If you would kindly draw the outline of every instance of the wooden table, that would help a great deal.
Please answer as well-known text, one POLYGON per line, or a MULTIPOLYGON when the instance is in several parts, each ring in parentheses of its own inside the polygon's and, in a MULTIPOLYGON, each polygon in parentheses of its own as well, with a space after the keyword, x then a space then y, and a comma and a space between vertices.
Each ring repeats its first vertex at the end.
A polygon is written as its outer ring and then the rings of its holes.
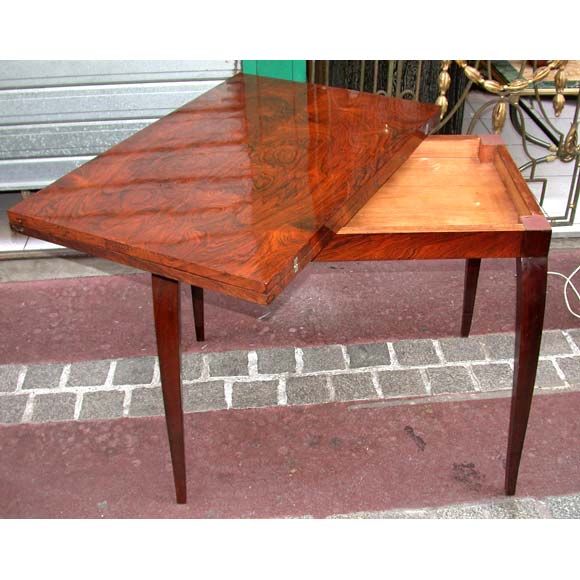
POLYGON ((11 209, 8 216, 14 230, 151 272, 155 323, 162 385, 177 501, 186 502, 186 476, 180 370, 180 281, 191 285, 197 339, 204 340, 203 287, 262 304, 271 302, 310 261, 421 259, 466 258, 462 336, 469 334, 481 258, 517 258, 518 285, 515 366, 506 472, 506 493, 514 494, 533 391, 543 323, 550 227, 504 146, 496 139, 457 136, 424 138, 438 118, 439 107, 369 94, 240 74, 138 133, 11 209))

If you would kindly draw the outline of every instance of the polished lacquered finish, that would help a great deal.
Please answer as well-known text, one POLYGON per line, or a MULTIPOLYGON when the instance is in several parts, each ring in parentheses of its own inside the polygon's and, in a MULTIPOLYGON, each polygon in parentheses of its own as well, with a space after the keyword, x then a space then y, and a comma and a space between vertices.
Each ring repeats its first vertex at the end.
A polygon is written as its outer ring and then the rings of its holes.
POLYGON ((176 279, 262 303, 270 302, 338 229, 344 225, 415 149, 438 118, 439 107, 346 90, 240 74, 138 133, 11 209, 8 216, 15 230, 176 279))
POLYGON ((163 394, 177 502, 187 500, 185 449, 180 369, 180 280, 191 284, 196 338, 204 341, 203 287, 260 302, 270 302, 308 261, 466 258, 466 274, 461 334, 469 335, 481 258, 516 257, 518 282, 514 384, 506 461, 505 493, 514 494, 533 394, 544 316, 550 226, 503 144, 494 137, 422 137, 438 111, 435 107, 342 90, 240 75, 117 146, 8 212, 14 229, 151 271, 155 322, 163 394))

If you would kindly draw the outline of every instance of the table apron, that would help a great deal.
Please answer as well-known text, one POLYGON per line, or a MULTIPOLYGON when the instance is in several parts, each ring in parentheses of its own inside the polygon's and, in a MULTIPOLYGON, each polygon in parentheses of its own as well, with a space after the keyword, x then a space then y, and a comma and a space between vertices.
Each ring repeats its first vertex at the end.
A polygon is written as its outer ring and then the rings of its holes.
POLYGON ((315 261, 352 261, 442 259, 497 258, 510 258, 546 254, 541 250, 537 252, 536 246, 524 243, 530 233, 525 231, 494 231, 490 232, 444 232, 369 234, 337 234, 316 257, 315 261))

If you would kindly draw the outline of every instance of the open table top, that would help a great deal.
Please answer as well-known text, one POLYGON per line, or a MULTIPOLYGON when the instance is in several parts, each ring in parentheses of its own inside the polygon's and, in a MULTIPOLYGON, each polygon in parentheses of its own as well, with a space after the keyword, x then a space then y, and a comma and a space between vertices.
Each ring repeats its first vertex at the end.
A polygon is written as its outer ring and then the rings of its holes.
POLYGON ((548 253, 551 227, 500 137, 496 135, 474 136, 454 136, 434 135, 425 139, 410 157, 329 242, 315 259, 320 261, 467 258, 498 258, 544 256, 548 253))
POLYGON ((364 93, 240 74, 153 124, 9 210, 11 227, 30 235, 179 280, 263 303, 271 301, 300 269, 314 257, 409 156, 438 119, 439 107, 364 93))
POLYGON ((516 189, 506 166, 500 158, 496 158, 495 145, 488 146, 488 154, 481 156, 482 142, 479 136, 431 136, 421 143, 409 158, 338 233, 343 234, 390 233, 403 232, 502 231, 509 230, 520 231, 524 229, 520 216, 533 212, 542 212, 534 199, 526 195, 527 187, 522 192, 516 189))

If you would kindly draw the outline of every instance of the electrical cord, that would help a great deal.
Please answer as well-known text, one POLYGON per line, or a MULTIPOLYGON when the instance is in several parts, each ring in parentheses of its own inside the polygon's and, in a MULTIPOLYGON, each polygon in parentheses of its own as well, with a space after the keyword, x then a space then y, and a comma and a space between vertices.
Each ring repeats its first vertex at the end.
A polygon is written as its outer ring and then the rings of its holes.
POLYGON ((564 285, 564 298, 566 306, 569 312, 575 317, 580 319, 580 315, 573 311, 570 305, 568 295, 568 287, 572 287, 571 288, 579 301, 580 301, 580 293, 577 289, 572 282, 572 278, 580 271, 580 265, 568 276, 561 273, 549 271, 548 274, 558 276, 565 279, 566 281, 564 285))

